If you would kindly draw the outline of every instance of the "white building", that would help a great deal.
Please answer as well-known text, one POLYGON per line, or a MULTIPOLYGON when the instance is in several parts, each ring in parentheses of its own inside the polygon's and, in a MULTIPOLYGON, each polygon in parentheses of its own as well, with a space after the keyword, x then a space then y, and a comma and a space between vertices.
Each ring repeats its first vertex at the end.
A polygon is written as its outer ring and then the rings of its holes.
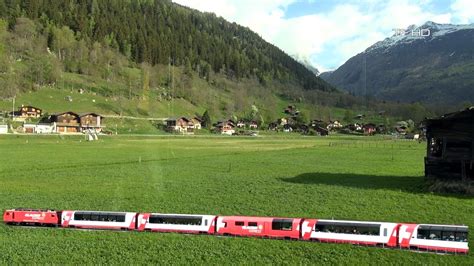
POLYGON ((41 123, 36 125, 35 132, 39 134, 51 134, 56 132, 56 123, 50 123, 52 124, 45 123, 41 123))
POLYGON ((7 134, 8 132, 8 125, 0 125, 0 134, 7 134))

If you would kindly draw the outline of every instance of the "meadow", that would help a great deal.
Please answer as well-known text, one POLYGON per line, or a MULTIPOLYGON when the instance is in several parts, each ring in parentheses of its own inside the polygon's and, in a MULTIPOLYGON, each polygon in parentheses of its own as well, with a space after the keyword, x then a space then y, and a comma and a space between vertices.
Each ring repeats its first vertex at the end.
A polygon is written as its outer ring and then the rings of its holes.
MULTIPOLYGON (((273 135, 253 138, 209 136, 183 137, 166 136, 158 137, 138 137, 116 136, 102 137, 98 142, 84 142, 83 137, 35 136, 0 136, 0 210, 18 207, 89 210, 136 211, 175 213, 326 218, 377 221, 453 224, 465 224, 474 229, 474 198, 426 192, 423 176, 423 159, 426 143, 395 141, 378 137, 304 137, 292 135, 273 135)), ((325 244, 294 241, 171 234, 32 228, 6 226, 2 223, 0 227, 0 264, 25 263, 81 264, 94 263, 135 264, 139 263, 214 264, 314 264, 318 263, 345 264, 446 264, 474 265, 474 256, 447 255, 336 244, 325 244)), ((469 244, 474 247, 472 234, 469 244)))

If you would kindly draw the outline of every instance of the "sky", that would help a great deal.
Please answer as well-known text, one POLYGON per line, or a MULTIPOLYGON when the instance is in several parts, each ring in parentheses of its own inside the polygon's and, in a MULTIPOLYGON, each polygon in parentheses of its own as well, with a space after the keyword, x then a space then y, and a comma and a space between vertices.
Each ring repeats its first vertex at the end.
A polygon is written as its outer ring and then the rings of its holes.
POLYGON ((373 44, 393 35, 395 29, 405 29, 412 25, 421 25, 427 21, 432 21, 438 23, 467 24, 474 23, 474 0, 323 0, 172 0, 176 3, 206 12, 211 12, 228 20, 250 28, 257 33, 267 41, 277 46, 288 54, 307 59, 322 72, 335 69, 353 56, 363 51, 373 44))

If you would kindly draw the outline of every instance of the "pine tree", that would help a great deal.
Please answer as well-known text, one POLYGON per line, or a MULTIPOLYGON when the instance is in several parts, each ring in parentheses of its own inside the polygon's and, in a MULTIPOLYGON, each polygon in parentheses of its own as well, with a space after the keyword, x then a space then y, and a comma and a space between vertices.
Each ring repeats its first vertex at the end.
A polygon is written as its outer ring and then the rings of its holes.
POLYGON ((202 117, 202 127, 205 128, 210 129, 212 125, 211 119, 209 113, 207 109, 203 114, 202 117))

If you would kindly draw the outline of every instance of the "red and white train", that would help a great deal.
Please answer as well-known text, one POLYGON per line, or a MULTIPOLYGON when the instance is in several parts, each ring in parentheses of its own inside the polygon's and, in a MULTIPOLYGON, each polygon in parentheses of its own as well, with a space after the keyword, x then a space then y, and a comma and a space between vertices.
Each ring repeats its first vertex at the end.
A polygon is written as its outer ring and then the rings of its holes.
POLYGON ((49 226, 58 226, 66 228, 128 230, 204 234, 231 236, 260 237, 314 241, 336 243, 347 243, 360 245, 389 247, 441 252, 462 253, 468 253, 468 227, 456 225, 414 224, 398 223, 353 221, 314 219, 265 217, 233 216, 198 215, 151 213, 121 212, 35 210, 31 209, 11 209, 4 212, 3 219, 6 224, 49 226))

